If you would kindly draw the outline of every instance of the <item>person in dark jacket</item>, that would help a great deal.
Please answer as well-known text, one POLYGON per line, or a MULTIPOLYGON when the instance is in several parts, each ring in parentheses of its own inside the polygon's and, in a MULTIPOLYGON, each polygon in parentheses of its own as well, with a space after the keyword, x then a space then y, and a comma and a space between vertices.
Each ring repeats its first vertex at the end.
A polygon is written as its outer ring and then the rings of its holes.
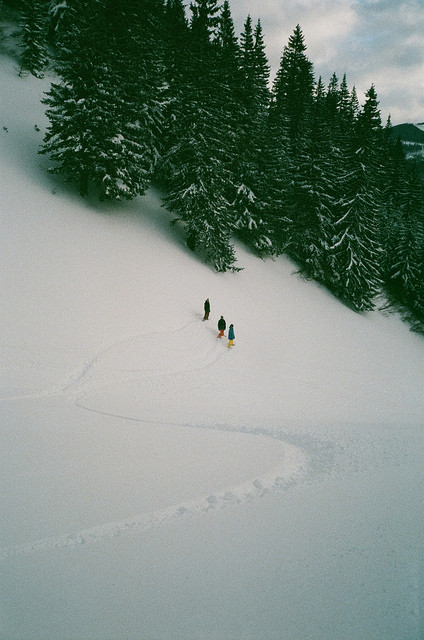
POLYGON ((205 300, 204 305, 204 315, 203 320, 209 320, 210 306, 209 298, 205 300))
POLYGON ((224 337, 224 332, 226 328, 226 322, 222 314, 218 322, 218 329, 219 331, 218 338, 220 338, 224 337))
POLYGON ((229 349, 233 346, 235 338, 234 328, 233 324, 230 324, 228 335, 229 342, 228 343, 228 347, 229 349))

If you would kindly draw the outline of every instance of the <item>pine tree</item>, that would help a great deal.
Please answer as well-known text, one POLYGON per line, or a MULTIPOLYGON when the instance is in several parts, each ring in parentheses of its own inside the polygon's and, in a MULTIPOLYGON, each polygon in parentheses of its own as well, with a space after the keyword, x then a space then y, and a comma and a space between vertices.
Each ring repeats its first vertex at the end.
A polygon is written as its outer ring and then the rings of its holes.
POLYGON ((204 55, 208 57, 211 43, 215 38, 217 29, 219 22, 219 6, 217 0, 194 0, 190 5, 190 9, 192 13, 191 24, 191 30, 193 35, 193 39, 196 44, 200 56, 204 55))
POLYGON ((42 0, 23 0, 23 4, 21 12, 21 28, 22 34, 21 38, 23 47, 20 75, 24 71, 28 71, 34 76, 39 77, 43 76, 43 70, 47 64, 48 58, 46 42, 47 32, 47 22, 46 3, 42 0))
POLYGON ((236 193, 233 203, 238 234, 246 243, 261 254, 274 252, 273 241, 273 229, 266 216, 267 210, 263 199, 267 189, 264 183, 263 160, 266 130, 265 130, 270 97, 268 82, 270 69, 266 56, 261 24, 259 20, 253 32, 251 16, 247 16, 243 31, 240 37, 241 47, 240 63, 241 75, 240 95, 243 110, 240 115, 237 131, 237 146, 236 193))
POLYGON ((185 97, 187 90, 187 83, 191 82, 189 62, 187 54, 187 46, 190 41, 190 32, 182 0, 167 0, 164 16, 164 24, 166 36, 165 41, 165 74, 166 86, 164 94, 164 121, 162 141, 163 145, 163 153, 162 160, 157 169, 157 178, 166 182, 175 171, 172 161, 171 149, 177 146, 185 125, 185 97))
MULTIPOLYGON (((338 90, 336 84, 330 85, 330 94, 326 92, 321 77, 316 86, 313 106, 310 121, 310 133, 303 146, 304 151, 297 159, 296 177, 293 187, 297 209, 297 213, 293 235, 291 253, 301 265, 301 273, 325 283, 331 271, 329 250, 334 234, 334 224, 333 215, 334 205, 338 197, 338 161, 339 151, 333 142, 333 127, 335 114, 337 107, 338 90)), ((333 75, 333 81, 337 79, 333 75)))
POLYGON ((240 48, 235 33, 233 21, 228 0, 224 0, 220 14, 216 36, 213 43, 216 50, 216 57, 217 67, 215 71, 216 86, 218 101, 222 112, 224 133, 223 142, 227 147, 227 152, 229 156, 229 164, 231 168, 236 153, 234 145, 237 129, 241 120, 244 116, 244 107, 241 100, 240 48))
POLYGON ((219 50, 220 65, 226 75, 233 74, 238 75, 239 63, 239 48, 235 32, 234 24, 231 13, 229 2, 228 0, 224 0, 219 16, 218 25, 215 40, 219 50))
POLYGON ((343 166, 350 153, 351 145, 356 125, 359 108, 355 87, 353 87, 352 92, 349 91, 345 73, 339 87, 337 89, 337 79, 334 73, 328 88, 326 115, 331 136, 331 140, 335 153, 335 162, 339 169, 340 176, 345 172, 343 166))
POLYGON ((392 133, 391 121, 389 116, 384 132, 384 140, 386 152, 385 173, 385 183, 383 191, 383 200, 382 217, 384 221, 381 230, 381 241, 384 252, 383 267, 383 276, 386 280, 390 280, 394 254, 397 245, 400 232, 401 211, 405 200, 406 184, 407 179, 406 174, 406 158, 404 149, 400 139, 394 140, 392 133))
POLYGON ((331 197, 328 201, 328 216, 326 228, 325 282, 329 288, 338 291, 340 276, 340 265, 335 255, 339 256, 338 250, 334 251, 334 247, 339 247, 340 235, 340 221, 341 211, 351 185, 346 178, 350 173, 352 166, 352 156, 354 145, 354 134, 356 123, 356 111, 354 105, 357 99, 355 89, 350 94, 345 73, 340 85, 337 76, 333 74, 328 85, 325 108, 325 118, 328 137, 327 145, 328 156, 327 160, 328 164, 326 175, 331 197))
POLYGON ((359 102, 357 95, 356 88, 354 85, 351 92, 350 104, 349 107, 349 111, 352 118, 355 119, 358 117, 360 111, 359 102))
POLYGON ((308 178, 304 175, 310 160, 308 142, 311 138, 311 116, 313 105, 314 76, 312 64, 305 54, 306 48, 304 37, 299 25, 297 25, 284 50, 273 87, 273 94, 270 110, 270 135, 277 138, 277 142, 270 141, 278 158, 284 162, 286 166, 275 166, 272 181, 277 188, 281 188, 282 176, 275 175, 275 171, 285 173, 286 177, 284 187, 287 191, 279 228, 282 248, 296 259, 301 259, 303 251, 301 245, 305 242, 302 237, 307 219, 303 214, 305 188, 308 178), (274 149, 279 143, 280 149, 274 149))
POLYGON ((0 45, 3 43, 5 36, 3 24, 2 24, 5 19, 5 15, 4 4, 3 0, 0 0, 0 45))
POLYGON ((424 322, 424 290, 423 285, 424 253, 424 186, 417 172, 406 165, 405 153, 401 141, 397 140, 391 147, 391 160, 386 193, 385 214, 387 218, 387 225, 385 229, 385 281, 389 292, 392 298, 414 312, 424 322))
MULTIPOLYGON (((349 127, 352 124, 355 116, 353 104, 353 100, 349 91, 348 87, 346 74, 344 74, 342 81, 340 84, 338 106, 338 113, 341 119, 345 121, 349 121, 349 127)), ((355 92, 355 96, 357 90, 353 89, 355 92)))
MULTIPOLYGON (((325 102, 326 106, 326 119, 329 121, 335 122, 338 114, 341 100, 341 89, 339 86, 339 82, 336 74, 333 73, 327 89, 325 102)), ((345 82, 345 76, 344 79, 345 82)))
POLYGON ((419 185, 414 181, 416 185, 417 191, 420 190, 421 194, 420 202, 416 208, 415 217, 415 235, 414 250, 412 259, 415 266, 414 270, 415 276, 412 281, 411 293, 412 301, 411 307, 414 313, 420 322, 421 332, 424 332, 424 186, 421 178, 419 178, 419 185))
POLYGON ((366 101, 357 118, 354 134, 345 166, 345 173, 342 185, 343 195, 338 204, 339 216, 335 223, 336 234, 332 247, 332 267, 333 279, 330 285, 339 297, 349 303, 357 310, 369 310, 373 308, 375 297, 380 288, 382 251, 380 242, 381 182, 382 166, 381 162, 382 142, 382 130, 377 98, 373 85, 366 94, 366 101))
POLYGON ((58 164, 50 170, 55 173, 62 173, 79 184, 80 194, 86 195, 91 181, 103 198, 130 198, 143 193, 149 184, 159 152, 158 148, 162 116, 160 95, 161 85, 160 66, 151 55, 151 32, 155 18, 150 7, 139 5, 130 6, 123 0, 99 0, 95 2, 76 2, 73 9, 74 23, 66 38, 59 67, 62 83, 53 83, 44 103, 48 105, 47 114, 51 123, 45 137, 42 153, 47 153, 58 164))
POLYGON ((47 40, 55 47, 57 47, 57 53, 59 53, 61 47, 63 47, 69 36, 71 36, 73 29, 85 13, 86 0, 66 0, 66 3, 62 0, 50 0, 48 7, 48 27, 47 40))
POLYGON ((277 112, 280 118, 285 117, 287 121, 288 136, 294 153, 308 126, 308 121, 312 107, 314 82, 313 65, 305 54, 306 48, 303 32, 298 24, 283 51, 279 69, 276 76, 273 88, 273 111, 277 112))
POLYGON ((269 107, 271 95, 268 87, 270 74, 270 67, 265 50, 265 45, 261 21, 258 20, 255 27, 254 34, 254 62, 256 93, 256 105, 258 117, 261 125, 264 120, 269 107))
POLYGON ((228 199, 228 194, 231 183, 231 168, 233 161, 231 151, 234 139, 232 103, 228 104, 229 93, 225 68, 222 64, 222 50, 225 40, 223 31, 219 32, 220 18, 216 0, 197 0, 191 5, 192 17, 190 24, 189 59, 186 71, 186 87, 182 98, 181 116, 175 136, 176 142, 167 154, 166 163, 174 168, 169 178, 168 193, 164 200, 167 206, 185 226, 187 243, 190 248, 204 253, 207 260, 219 271, 234 269, 235 255, 231 239, 234 222, 231 215, 228 199))

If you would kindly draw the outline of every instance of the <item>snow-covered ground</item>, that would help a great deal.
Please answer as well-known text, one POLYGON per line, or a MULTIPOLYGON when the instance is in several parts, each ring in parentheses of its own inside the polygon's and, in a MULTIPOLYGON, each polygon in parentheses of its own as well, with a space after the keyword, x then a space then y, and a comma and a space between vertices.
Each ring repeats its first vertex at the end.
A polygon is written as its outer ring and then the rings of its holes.
POLYGON ((410 159, 415 157, 424 156, 424 144, 411 142, 407 141, 403 141, 402 144, 403 144, 406 151, 406 156, 410 159))
POLYGON ((117 205, 83 201, 61 181, 46 174, 47 159, 36 155, 46 124, 40 99, 49 81, 18 77, 12 61, 0 58, 1 328, 0 476, 1 480, 0 563, 0 639, 5 640, 418 640, 423 638, 424 341, 396 317, 377 311, 364 315, 354 314, 317 285, 300 281, 288 259, 261 261, 237 245, 241 273, 216 274, 188 251, 154 191, 134 202, 117 205), (217 339, 217 320, 222 313, 235 327, 235 348, 217 339), (211 300, 211 320, 202 323, 203 301, 211 300))

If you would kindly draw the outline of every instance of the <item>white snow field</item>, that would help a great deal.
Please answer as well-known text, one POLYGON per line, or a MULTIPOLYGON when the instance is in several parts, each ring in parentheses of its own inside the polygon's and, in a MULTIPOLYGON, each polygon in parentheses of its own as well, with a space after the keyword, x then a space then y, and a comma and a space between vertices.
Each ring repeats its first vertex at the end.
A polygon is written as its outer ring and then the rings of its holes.
POLYGON ((36 155, 47 123, 40 99, 49 86, 48 79, 19 78, 13 61, 0 57, 1 331, 0 473, 1 481, 0 557, 0 640, 421 640, 424 636, 423 604, 424 448, 424 341, 395 316, 380 312, 355 314, 314 283, 301 281, 287 258, 261 261, 237 244, 241 273, 216 274, 185 247, 181 230, 169 224, 171 218, 153 190, 132 203, 108 204, 83 200, 60 179, 47 175, 48 158, 36 155), (220 314, 235 325, 236 341, 232 350, 216 334, 220 314), (211 300, 211 320, 201 322, 205 297, 211 300))

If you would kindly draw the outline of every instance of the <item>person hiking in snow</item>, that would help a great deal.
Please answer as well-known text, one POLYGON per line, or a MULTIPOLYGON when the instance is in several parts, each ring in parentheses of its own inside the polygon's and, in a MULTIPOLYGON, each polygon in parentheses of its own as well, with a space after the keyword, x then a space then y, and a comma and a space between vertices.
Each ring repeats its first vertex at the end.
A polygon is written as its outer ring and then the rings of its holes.
POLYGON ((209 298, 205 300, 204 305, 204 315, 203 320, 209 320, 210 306, 209 298))
POLYGON ((228 335, 229 342, 228 343, 228 348, 230 349, 233 345, 235 337, 234 328, 233 324, 230 324, 228 335))
POLYGON ((219 331, 218 338, 220 338, 224 337, 224 332, 226 328, 226 322, 222 314, 218 322, 218 329, 219 331))

